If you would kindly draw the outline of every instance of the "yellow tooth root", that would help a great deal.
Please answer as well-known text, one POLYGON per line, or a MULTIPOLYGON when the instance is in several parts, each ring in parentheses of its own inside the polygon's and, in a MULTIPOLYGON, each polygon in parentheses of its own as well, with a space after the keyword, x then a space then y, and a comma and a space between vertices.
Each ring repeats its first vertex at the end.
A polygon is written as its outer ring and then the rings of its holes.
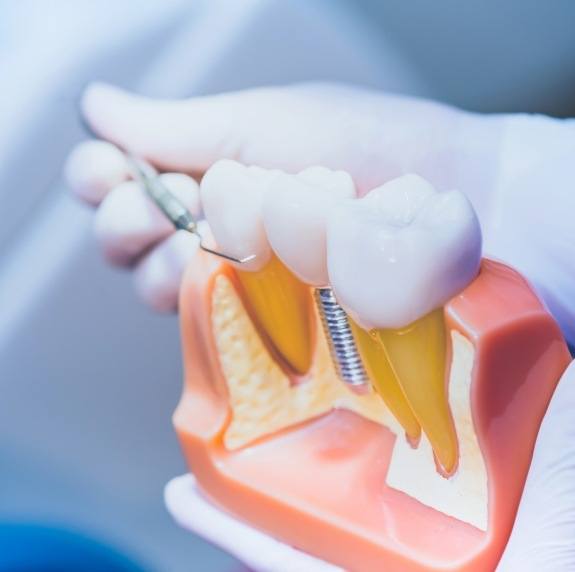
POLYGON ((443 313, 443 309, 437 309, 402 329, 377 329, 376 334, 383 347, 399 383, 416 417, 429 440, 440 468, 448 475, 453 473, 457 466, 458 452, 457 438, 449 407, 445 378, 446 370, 446 353, 447 345, 443 313))
POLYGON ((313 352, 313 327, 312 301, 310 288, 295 277, 275 255, 261 270, 255 272, 236 270, 237 275, 248 310, 259 330, 264 333, 273 348, 292 370, 295 374, 303 375, 310 369, 313 352))
POLYGON ((409 441, 415 444, 420 440, 421 428, 406 398, 391 366, 387 356, 379 340, 348 318, 362 361, 372 384, 391 412, 403 428, 409 441))

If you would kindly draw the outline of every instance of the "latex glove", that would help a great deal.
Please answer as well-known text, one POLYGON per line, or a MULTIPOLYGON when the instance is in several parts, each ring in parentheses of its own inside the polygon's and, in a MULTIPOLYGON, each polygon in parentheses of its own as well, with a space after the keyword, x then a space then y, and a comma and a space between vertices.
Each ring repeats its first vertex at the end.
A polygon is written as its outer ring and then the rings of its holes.
POLYGON ((220 548, 232 554, 254 571, 269 572, 343 572, 342 569, 278 541, 238 520, 217 508, 205 498, 199 490, 194 477, 189 474, 172 479, 165 488, 165 503, 170 513, 179 525, 201 536, 220 548))
POLYGON ((575 570, 575 362, 572 362, 562 378, 549 406, 539 433, 532 462, 513 531, 498 570, 500 572, 540 572, 544 571, 563 572, 575 570))
MULTIPOLYGON (((160 311, 172 311, 176 309, 179 286, 184 268, 193 255, 198 245, 197 239, 192 235, 183 231, 175 232, 171 224, 135 181, 129 180, 129 165, 123 153, 112 144, 101 141, 91 141, 78 145, 69 156, 66 167, 66 176, 69 185, 77 196, 89 204, 97 207, 95 222, 95 232, 104 255, 112 264, 134 268, 135 285, 140 296, 154 309, 160 311)), ((181 173, 165 173, 160 176, 166 185, 197 217, 201 215, 198 184, 193 178, 181 173)))
MULTIPOLYGON (((256 90, 179 102, 156 102, 135 97, 105 86, 92 86, 84 97, 84 110, 88 121, 99 135, 147 158, 161 168, 200 174, 216 160, 224 157, 294 172, 314 163, 349 171, 362 192, 405 172, 417 172, 441 189, 458 188, 466 192, 476 207, 484 230, 486 252, 519 268, 536 286, 572 342, 575 338, 575 228, 571 221, 575 203, 575 128, 572 122, 534 116, 477 116, 428 102, 382 95, 357 89, 316 85, 256 90)), ((96 203, 105 195, 97 216, 98 234, 108 256, 116 262, 136 265, 136 279, 145 298, 157 307, 174 309, 181 272, 192 248, 186 244, 176 256, 170 247, 175 238, 148 199, 132 185, 133 209, 126 213, 126 189, 121 168, 111 169, 113 149, 100 147, 91 157, 92 175, 82 166, 87 150, 76 150, 68 164, 69 179, 76 192, 96 203), (103 172, 109 173, 105 181, 93 182, 103 172)), ((544 423, 517 524, 501 567, 505 570, 528 570, 536 558, 526 561, 522 553, 546 555, 553 570, 575 566, 574 557, 566 539, 573 538, 575 515, 575 453, 570 419, 574 398, 573 366, 562 382, 544 423)), ((241 558, 244 552, 224 526, 216 531, 203 519, 191 528, 241 558)), ((267 550, 261 549, 261 570, 266 570, 278 543, 270 538, 267 550)), ((187 178, 190 204, 197 199, 195 183, 187 178)), ((272 570, 292 570, 288 556, 284 566, 272 570)), ((325 564, 316 564, 309 572, 320 572, 325 564)))
MULTIPOLYGON (((250 164, 296 171, 315 164, 349 171, 362 192, 404 173, 413 171, 427 178, 439 189, 459 188, 470 197, 479 215, 484 232, 486 254, 497 257, 520 269, 535 285, 573 344, 575 340, 575 225, 571 222, 575 211, 575 122, 523 115, 480 116, 434 103, 347 87, 324 84, 258 89, 180 101, 156 101, 138 97, 100 83, 87 88, 82 104, 86 120, 101 137, 143 156, 163 170, 200 174, 219 158, 232 158, 250 164)), ((168 238, 173 230, 135 186, 118 183, 128 176, 119 151, 101 146, 75 149, 67 165, 69 184, 78 195, 99 207, 96 219, 97 234, 107 256, 114 262, 135 267, 136 286, 145 300, 158 309, 175 310, 181 270, 193 253, 193 237, 168 238)), ((182 185, 182 199, 187 193, 189 201, 197 205, 197 188, 189 177, 182 185)))

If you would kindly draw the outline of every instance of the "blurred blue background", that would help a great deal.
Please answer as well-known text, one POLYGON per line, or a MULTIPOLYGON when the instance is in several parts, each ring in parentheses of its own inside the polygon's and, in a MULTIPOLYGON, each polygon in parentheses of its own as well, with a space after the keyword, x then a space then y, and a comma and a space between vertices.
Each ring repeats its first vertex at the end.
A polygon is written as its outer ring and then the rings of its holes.
MULTIPOLYGON (((186 471, 169 418, 179 398, 181 378, 177 319, 150 314, 133 296, 129 276, 106 267, 96 251, 90 228, 90 212, 67 197, 61 182, 60 169, 70 147, 85 136, 77 119, 76 102, 85 83, 98 78, 153 96, 181 96, 298 80, 337 80, 439 99, 471 110, 541 112, 561 116, 575 115, 575 4, 570 0, 504 0, 497 2, 373 0, 194 0, 99 0, 0 0, 0 353, 0 522, 43 524, 64 532, 47 533, 44 527, 27 528, 27 553, 40 557, 51 541, 79 550, 100 550, 89 538, 108 545, 152 571, 228 571, 237 566, 230 557, 177 528, 163 508, 162 488, 170 478, 186 471)), ((0 569, 17 569, 4 558, 22 528, 0 527, 0 569)))

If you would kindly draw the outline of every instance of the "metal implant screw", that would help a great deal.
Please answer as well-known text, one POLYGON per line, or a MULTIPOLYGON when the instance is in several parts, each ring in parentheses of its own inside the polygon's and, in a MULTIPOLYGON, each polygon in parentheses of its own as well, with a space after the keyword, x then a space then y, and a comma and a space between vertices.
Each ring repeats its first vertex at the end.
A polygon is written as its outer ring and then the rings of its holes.
POLYGON ((368 379, 352 333, 348 318, 343 308, 339 305, 331 288, 317 288, 314 294, 336 372, 341 380, 355 389, 363 388, 368 383, 368 379))

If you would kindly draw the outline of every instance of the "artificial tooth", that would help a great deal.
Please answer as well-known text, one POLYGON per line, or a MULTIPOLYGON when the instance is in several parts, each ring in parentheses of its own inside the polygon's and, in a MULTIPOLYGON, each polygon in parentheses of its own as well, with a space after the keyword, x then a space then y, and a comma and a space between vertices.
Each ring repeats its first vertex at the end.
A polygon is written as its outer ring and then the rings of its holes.
POLYGON ((273 253, 267 239, 262 217, 262 205, 271 181, 278 176, 278 171, 269 171, 255 167, 247 167, 233 161, 225 160, 216 163, 208 170, 201 183, 201 194, 205 215, 219 248, 236 257, 243 258, 254 255, 253 259, 242 265, 234 264, 243 299, 249 313, 261 334, 276 355, 295 374, 302 375, 307 372, 311 364, 313 349, 313 315, 311 311, 311 297, 309 288, 294 276, 273 253))
POLYGON ((457 438, 448 405, 446 383, 446 343, 442 306, 465 287, 477 275, 481 256, 481 234, 476 215, 464 195, 456 191, 439 193, 428 183, 416 175, 407 175, 375 189, 362 198, 334 208, 328 219, 328 267, 331 284, 342 306, 363 329, 375 333, 414 415, 431 444, 441 472, 451 474, 457 466, 457 438))
POLYGON ((307 284, 317 287, 326 286, 328 282, 325 229, 327 212, 338 199, 351 198, 355 197, 355 188, 351 177, 343 171, 332 171, 323 167, 311 167, 295 175, 280 173, 272 181, 273 191, 267 194, 264 203, 264 222, 268 239, 275 252, 294 274, 307 284))
POLYGON ((205 174, 200 184, 200 193, 205 215, 215 239, 222 250, 239 259, 255 255, 254 259, 237 267, 246 270, 256 271, 264 267, 271 257, 271 250, 262 220, 262 207, 264 196, 271 182, 278 172, 265 170, 255 166, 247 167, 232 160, 222 160, 215 163, 205 174))

